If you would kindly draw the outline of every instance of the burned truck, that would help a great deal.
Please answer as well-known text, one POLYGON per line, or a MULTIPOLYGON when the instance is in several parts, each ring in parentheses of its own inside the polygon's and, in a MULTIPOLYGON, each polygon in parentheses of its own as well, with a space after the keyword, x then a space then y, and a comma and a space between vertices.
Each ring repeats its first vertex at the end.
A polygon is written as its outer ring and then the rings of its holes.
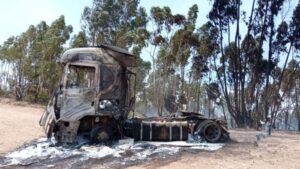
POLYGON ((59 87, 53 97, 49 102, 46 109, 41 118, 39 124, 43 127, 48 138, 54 138, 58 144, 76 144, 80 138, 88 139, 92 143, 101 143, 121 139, 125 137, 131 137, 136 140, 153 141, 170 141, 187 140, 189 135, 196 137, 200 137, 209 142, 219 142, 230 136, 227 131, 225 122, 215 119, 208 119, 200 114, 191 112, 179 112, 174 115, 168 117, 142 118, 129 117, 129 112, 134 112, 135 94, 135 76, 134 67, 136 67, 136 60, 135 56, 123 49, 117 47, 105 45, 95 47, 87 47, 70 49, 63 53, 59 61, 63 66, 64 70, 59 87))

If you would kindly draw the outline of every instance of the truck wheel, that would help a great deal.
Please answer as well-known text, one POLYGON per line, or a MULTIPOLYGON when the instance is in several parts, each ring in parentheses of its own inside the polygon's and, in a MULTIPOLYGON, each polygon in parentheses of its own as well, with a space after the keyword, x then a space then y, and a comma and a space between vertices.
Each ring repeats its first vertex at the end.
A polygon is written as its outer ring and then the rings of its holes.
POLYGON ((204 126, 202 131, 203 137, 204 137, 206 141, 213 143, 218 142, 220 139, 222 135, 222 131, 219 125, 216 123, 212 121, 213 122, 208 123, 204 126))
POLYGON ((98 144, 99 143, 106 143, 111 140, 112 140, 112 133, 111 128, 104 126, 97 125, 91 130, 90 134, 91 142, 94 143, 98 144))
POLYGON ((222 130, 220 126, 215 122, 210 120, 205 120, 198 125, 196 134, 197 133, 202 137, 208 142, 214 143, 219 141, 222 135, 222 130))

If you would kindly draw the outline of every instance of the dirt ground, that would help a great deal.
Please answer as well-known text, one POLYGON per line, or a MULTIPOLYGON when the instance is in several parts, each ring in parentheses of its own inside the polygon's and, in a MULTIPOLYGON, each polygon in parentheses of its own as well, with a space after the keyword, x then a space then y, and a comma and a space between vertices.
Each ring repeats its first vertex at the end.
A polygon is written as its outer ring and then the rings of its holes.
MULTIPOLYGON (((131 169, 137 169, 141 168, 148 169, 156 168, 167 169, 201 168, 214 169, 280 169, 286 168, 291 169, 300 169, 300 133, 282 132, 277 131, 273 133, 271 137, 268 137, 259 141, 256 140, 257 131, 249 130, 230 130, 231 136, 234 141, 227 144, 220 150, 213 152, 202 151, 200 152, 180 152, 179 156, 170 160, 162 159, 157 159, 143 163, 144 164, 128 167, 131 169)), ((37 105, 29 105, 25 103, 18 103, 5 99, 0 99, 0 156, 3 156, 7 152, 12 150, 31 140, 44 136, 43 130, 39 127, 38 122, 44 107, 37 105)), ((94 164, 88 168, 101 168, 100 164, 94 164)))
POLYGON ((11 100, 7 99, 0 98, 0 156, 3 156, 5 152, 10 151, 20 146, 26 142, 28 142, 32 140, 40 137, 44 134, 41 128, 38 123, 41 115, 45 107, 38 105, 29 105, 24 102, 15 102, 11 100))
POLYGON ((260 141, 256 142, 255 131, 248 131, 242 130, 238 131, 234 131, 230 131, 233 138, 237 140, 237 142, 229 143, 221 150, 214 152, 199 152, 195 154, 187 153, 183 154, 178 160, 167 163, 161 162, 163 161, 152 162, 138 166, 128 167, 131 169, 152 169, 156 168, 165 169, 205 168, 210 169, 300 169, 300 133, 289 133, 277 132, 273 133, 272 137, 268 137, 260 141))

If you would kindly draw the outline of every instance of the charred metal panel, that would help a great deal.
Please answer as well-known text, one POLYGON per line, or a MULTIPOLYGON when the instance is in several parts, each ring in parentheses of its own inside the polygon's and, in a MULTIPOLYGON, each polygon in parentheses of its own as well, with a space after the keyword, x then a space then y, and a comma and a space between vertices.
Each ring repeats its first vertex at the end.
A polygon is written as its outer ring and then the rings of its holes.
POLYGON ((136 60, 135 56, 134 56, 125 50, 120 48, 111 46, 102 45, 98 47, 75 48, 67 51, 62 55, 62 56, 60 60, 61 63, 70 63, 80 61, 95 61, 99 62, 103 64, 117 64, 126 67, 132 67, 136 66, 136 60))
POLYGON ((75 142, 76 141, 77 133, 78 128, 80 124, 80 121, 72 122, 67 122, 61 121, 57 124, 57 128, 59 129, 55 134, 55 139, 60 143, 71 143, 71 144, 75 142))
POLYGON ((105 45, 97 47, 76 48, 65 51, 61 57, 60 61, 65 67, 64 72, 59 89, 49 103, 46 112, 41 118, 40 125, 44 127, 47 133, 48 137, 51 137, 53 132, 58 142, 70 143, 75 141, 75 135, 90 132, 97 126, 108 131, 113 130, 117 136, 123 135, 122 125, 127 118, 128 113, 132 108, 133 104, 129 104, 133 98, 130 91, 128 91, 130 82, 128 67, 136 66, 136 58, 124 49, 105 45), (108 123, 104 122, 105 119, 110 119, 108 123), (89 120, 83 119, 90 116, 89 120), (80 122, 83 122, 80 126, 80 122))
POLYGON ((126 100, 125 99, 123 95, 126 90, 126 87, 123 81, 122 81, 125 75, 121 70, 121 68, 117 66, 103 65, 101 65, 100 72, 101 72, 100 77, 100 93, 98 94, 99 96, 100 97, 104 99, 118 99, 118 102, 122 102, 122 100, 126 100))
POLYGON ((112 46, 103 45, 99 46, 105 50, 108 54, 109 55, 115 59, 122 65, 128 67, 135 67, 136 65, 136 63, 135 56, 134 56, 127 51, 121 48, 116 47, 112 46))
POLYGON ((85 116, 91 115, 95 115, 95 109, 93 104, 92 101, 87 100, 82 96, 73 97, 71 96, 67 96, 63 102, 62 107, 60 113, 60 119, 58 120, 67 121, 76 121, 80 119, 85 116))
POLYGON ((188 123, 189 122, 175 119, 173 119, 170 121, 153 120, 145 119, 135 119, 131 120, 128 120, 125 125, 125 131, 126 135, 135 139, 135 140, 150 141, 180 141, 187 140, 188 138, 188 123))

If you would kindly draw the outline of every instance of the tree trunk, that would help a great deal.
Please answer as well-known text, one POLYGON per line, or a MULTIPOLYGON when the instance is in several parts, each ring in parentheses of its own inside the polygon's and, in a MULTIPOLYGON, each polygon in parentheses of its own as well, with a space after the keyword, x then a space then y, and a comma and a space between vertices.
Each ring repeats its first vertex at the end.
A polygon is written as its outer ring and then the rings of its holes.
POLYGON ((296 87, 295 85, 296 88, 295 92, 296 100, 296 109, 298 121, 298 131, 300 131, 300 113, 298 105, 299 104, 298 101, 299 101, 298 98, 298 93, 299 95, 298 90, 298 86, 299 88, 298 83, 299 79, 297 79, 296 82, 296 87))
MULTIPOLYGON (((292 47, 292 43, 291 43, 286 57, 284 65, 282 69, 281 76, 280 74, 279 80, 277 84, 277 90, 279 91, 281 87, 281 83, 282 83, 284 77, 284 73, 286 69, 286 68, 289 58, 292 47)), ((276 102, 274 105, 274 106, 273 110, 275 111, 271 111, 271 116, 274 121, 275 122, 279 108, 281 104, 280 103, 282 102, 276 102)), ((283 96, 284 96, 286 92, 285 90, 281 96, 280 94, 280 100, 282 100, 283 96)))
POLYGON ((300 131, 300 114, 299 109, 297 113, 298 113, 298 131, 300 131))
MULTIPOLYGON (((244 112, 248 111, 246 109, 245 92, 245 87, 246 73, 247 69, 248 55, 249 54, 245 53, 243 63, 243 68, 242 66, 240 70, 240 74, 241 80, 240 78, 241 88, 241 97, 242 111, 244 112)), ((251 13, 250 15, 248 28, 246 36, 248 38, 252 29, 252 22, 254 10, 254 8, 256 0, 253 0, 252 4, 251 13)), ((249 46, 249 39, 246 44, 246 51, 250 51, 248 50, 249 46)), ((246 117, 244 117, 244 121, 246 124, 246 117)), ((253 121, 253 116, 252 118, 252 123, 253 121)), ((242 58, 241 61, 242 63, 242 58)), ((241 63, 240 65, 242 65, 241 63)), ((249 115, 250 117, 250 114, 249 115)))
MULTIPOLYGON (((270 21, 270 27, 269 44, 268 60, 267 69, 267 74, 265 94, 266 94, 265 99, 265 116, 267 117, 269 113, 269 82, 271 71, 271 65, 272 57, 273 51, 272 53, 273 47, 272 49, 273 45, 274 27, 274 19, 273 12, 271 12, 270 21)), ((273 118, 273 114, 271 114, 271 117, 270 122, 272 123, 269 125, 272 126, 273 118)), ((267 134, 271 135, 271 128, 270 126, 269 133, 267 134)))
POLYGON ((288 124, 289 114, 287 110, 285 113, 285 130, 288 130, 288 124))
POLYGON ((196 95, 196 111, 198 114, 200 107, 200 102, 199 98, 200 96, 200 92, 199 87, 200 89, 200 84, 197 83, 195 97, 196 95))
POLYGON ((225 122, 227 123, 227 120, 225 110, 223 103, 221 103, 222 110, 225 122))
MULTIPOLYGON (((180 78, 181 82, 181 95, 183 98, 185 102, 186 100, 186 95, 184 91, 185 89, 185 67, 184 65, 180 65, 180 69, 181 79, 180 78)), ((186 102, 182 103, 184 102, 180 103, 181 108, 184 110, 186 110, 187 106, 183 106, 184 104, 188 104, 186 102)))
POLYGON ((189 106, 190 102, 189 100, 190 100, 191 86, 192 74, 191 72, 189 75, 189 83, 188 81, 189 86, 186 87, 187 92, 185 93, 187 93, 186 97, 187 99, 187 103, 186 110, 189 110, 189 106))
MULTIPOLYGON (((223 71, 223 75, 224 81, 223 81, 222 82, 221 76, 218 71, 217 72, 217 78, 221 86, 221 88, 225 98, 228 110, 230 114, 235 121, 237 120, 235 112, 232 107, 231 102, 228 95, 227 85, 226 78, 225 64, 225 60, 224 58, 222 64, 224 69, 223 71), (222 83, 224 82, 224 84, 222 83)), ((219 25, 219 30, 221 35, 220 39, 220 48, 222 57, 226 57, 224 56, 223 43, 223 38, 222 27, 220 23, 219 25)), ((217 69, 216 62, 216 57, 215 55, 213 56, 214 62, 214 66, 216 70, 217 70, 217 69)))

